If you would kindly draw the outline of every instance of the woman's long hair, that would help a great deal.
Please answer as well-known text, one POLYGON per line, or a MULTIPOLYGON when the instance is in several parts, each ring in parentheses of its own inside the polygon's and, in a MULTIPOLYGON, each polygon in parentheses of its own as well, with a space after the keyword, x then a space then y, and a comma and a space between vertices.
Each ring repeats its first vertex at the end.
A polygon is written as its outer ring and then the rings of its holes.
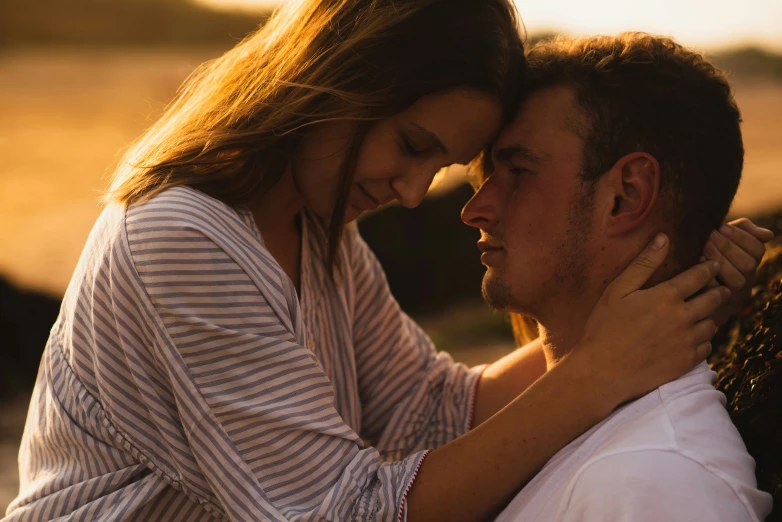
POLYGON ((343 165, 337 202, 330 220, 328 263, 332 265, 342 229, 348 194, 361 144, 373 122, 404 110, 422 96, 459 87, 472 87, 493 96, 502 104, 506 119, 513 115, 523 64, 523 47, 515 8, 509 0, 303 0, 289 4, 275 13, 265 25, 222 56, 199 67, 185 83, 162 117, 129 149, 114 177, 108 198, 126 204, 142 201, 178 184, 193 187, 232 206, 247 205, 276 185, 296 152, 304 130, 317 123, 350 120, 358 123, 357 132, 343 165))

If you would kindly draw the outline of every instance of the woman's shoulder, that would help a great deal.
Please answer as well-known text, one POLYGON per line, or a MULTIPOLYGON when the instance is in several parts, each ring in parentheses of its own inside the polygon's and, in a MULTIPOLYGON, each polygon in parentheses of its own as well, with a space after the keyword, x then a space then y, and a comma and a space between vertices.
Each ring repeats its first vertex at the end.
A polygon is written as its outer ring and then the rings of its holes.
POLYGON ((180 186, 168 189, 145 201, 130 205, 125 211, 124 241, 133 265, 142 277, 179 277, 183 274, 203 276, 210 275, 212 280, 217 280, 216 275, 220 271, 227 277, 244 274, 252 280, 256 286, 273 288, 274 299, 287 302, 286 292, 283 273, 260 239, 249 212, 234 208, 191 187, 180 186))
POLYGON ((125 211, 125 230, 129 241, 140 240, 151 235, 161 238, 168 236, 176 236, 187 232, 199 235, 219 245, 240 247, 238 245, 250 246, 254 249, 263 248, 262 242, 255 229, 250 215, 240 209, 235 209, 223 202, 202 192, 187 186, 178 186, 167 189, 144 201, 130 204, 125 211))
POLYGON ((219 226, 229 224, 233 226, 240 224, 246 227, 247 225, 241 213, 219 200, 191 187, 185 186, 176 186, 165 190, 144 201, 130 204, 126 210, 126 222, 131 223, 141 223, 158 221, 169 225, 173 224, 199 226, 210 224, 219 226))

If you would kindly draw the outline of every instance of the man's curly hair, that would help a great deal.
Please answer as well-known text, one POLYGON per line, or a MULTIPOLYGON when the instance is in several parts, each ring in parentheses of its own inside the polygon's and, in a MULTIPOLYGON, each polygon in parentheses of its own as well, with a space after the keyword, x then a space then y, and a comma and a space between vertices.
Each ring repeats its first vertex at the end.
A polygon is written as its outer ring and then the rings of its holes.
POLYGON ((613 37, 601 36, 576 39, 560 37, 539 43, 527 52, 527 93, 555 85, 563 85, 574 89, 578 105, 587 124, 574 129, 585 141, 582 177, 585 182, 593 183, 626 154, 639 151, 647 152, 656 158, 661 168, 661 198, 673 232, 672 243, 675 259, 683 268, 696 262, 711 231, 724 220, 738 186, 742 170, 744 152, 740 127, 741 118, 726 77, 702 55, 678 44, 669 38, 630 32, 613 37))

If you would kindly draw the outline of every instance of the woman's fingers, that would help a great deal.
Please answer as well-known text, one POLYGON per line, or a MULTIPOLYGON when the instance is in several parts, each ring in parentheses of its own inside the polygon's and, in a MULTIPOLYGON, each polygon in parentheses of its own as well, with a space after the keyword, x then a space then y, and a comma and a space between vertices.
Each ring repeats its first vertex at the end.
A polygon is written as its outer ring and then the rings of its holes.
POLYGON ((697 346, 707 342, 710 342, 716 331, 716 325, 712 319, 705 319, 698 322, 693 329, 694 341, 697 346))
POLYGON ((772 240, 774 237, 773 231, 757 226, 750 220, 746 218, 740 218, 729 223, 729 224, 742 230, 752 235, 764 243, 772 240))
POLYGON ((613 297, 623 298, 629 294, 641 288, 649 279, 652 275, 663 263, 667 255, 669 248, 669 242, 666 234, 658 234, 644 249, 635 259, 609 286, 606 290, 606 293, 613 297))
POLYGON ((733 290, 738 291, 743 288, 746 283, 746 275, 753 274, 758 263, 751 256, 733 244, 729 242, 734 247, 726 248, 727 253, 718 249, 715 242, 710 239, 704 248, 704 252, 708 259, 719 262, 721 267, 718 276, 720 281, 733 290))
POLYGON ((707 342, 700 345, 696 348, 696 357, 699 362, 706 359, 710 355, 712 351, 712 346, 711 342, 707 342))
POLYGON ((692 323, 697 323, 711 317, 714 312, 718 310, 721 305, 729 300, 731 293, 729 289, 723 286, 719 286, 705 291, 686 302, 685 305, 687 312, 687 316, 692 323))
POLYGON ((705 287, 719 273, 720 267, 719 262, 708 260, 706 262, 700 263, 684 271, 666 282, 659 285, 660 288, 666 287, 675 289, 677 299, 685 300, 705 287))
MULTIPOLYGON (((765 242, 764 240, 741 228, 730 224, 723 224, 719 230, 721 235, 732 242, 755 259, 759 261, 763 256, 765 252, 765 242)), ((765 229, 758 229, 769 233, 771 238, 773 238, 773 233, 765 229)), ((763 235, 764 238, 769 236, 763 235)), ((717 244, 718 248, 721 245, 717 244)))
POLYGON ((718 231, 713 231, 704 249, 704 253, 709 257, 708 249, 716 250, 723 255, 725 259, 741 273, 745 273, 753 271, 757 267, 765 252, 765 245, 750 235, 751 240, 754 244, 747 245, 748 251, 735 240, 739 237, 738 232, 745 233, 737 229, 735 233, 728 237, 718 231))
POLYGON ((773 239, 774 235, 771 231, 757 226, 745 217, 721 226, 719 231, 713 231, 704 249, 704 257, 719 262, 721 267, 718 277, 719 281, 728 287, 733 293, 733 297, 718 310, 714 317, 720 325, 740 309, 742 302, 750 295, 755 279, 757 267, 760 263, 765 252, 765 242, 773 239))

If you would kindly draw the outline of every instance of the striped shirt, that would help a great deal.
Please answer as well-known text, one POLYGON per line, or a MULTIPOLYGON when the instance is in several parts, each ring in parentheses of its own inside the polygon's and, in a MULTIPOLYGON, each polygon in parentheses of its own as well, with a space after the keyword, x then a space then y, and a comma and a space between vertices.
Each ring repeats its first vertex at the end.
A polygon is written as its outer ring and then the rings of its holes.
POLYGON ((20 494, 8 507, 6 521, 196 521, 405 520, 405 497, 428 450, 438 447, 468 431, 479 371, 454 362, 447 354, 437 353, 427 336, 399 307, 389 291, 383 271, 353 225, 348 227, 338 252, 339 273, 332 279, 325 264, 326 229, 306 211, 302 220, 301 295, 268 252, 248 210, 234 209, 191 188, 177 187, 129 208, 109 204, 94 227, 65 296, 41 363, 20 450, 20 494))

